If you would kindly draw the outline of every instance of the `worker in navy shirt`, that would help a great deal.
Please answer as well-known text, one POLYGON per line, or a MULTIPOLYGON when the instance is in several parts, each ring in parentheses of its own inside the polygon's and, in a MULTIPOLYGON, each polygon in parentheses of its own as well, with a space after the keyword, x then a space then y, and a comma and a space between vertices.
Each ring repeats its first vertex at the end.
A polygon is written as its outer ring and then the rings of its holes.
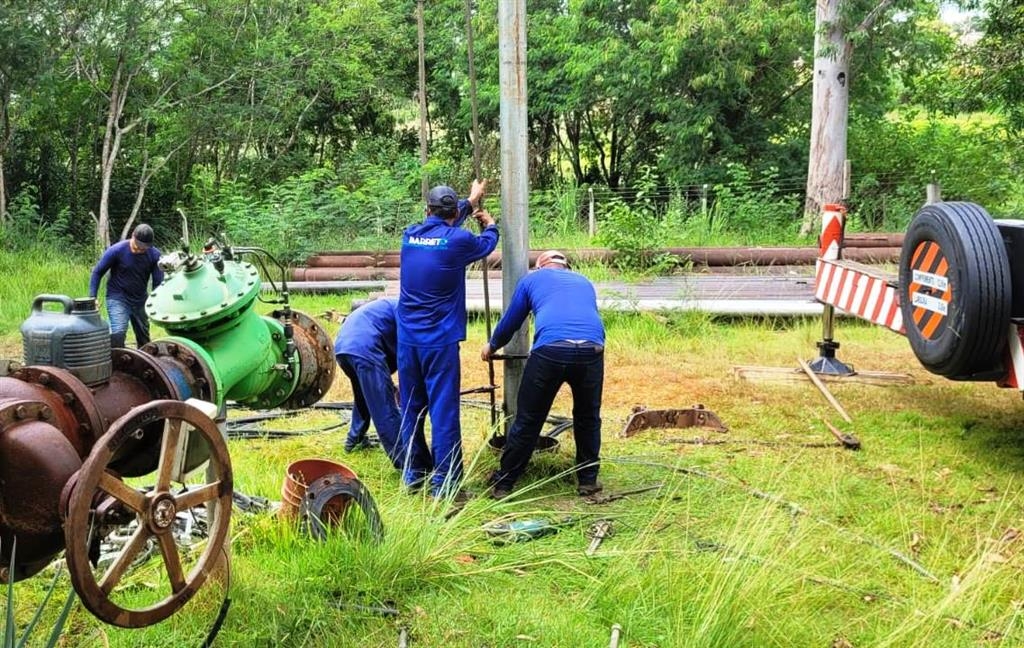
POLYGON ((334 349, 336 361, 351 383, 354 396, 354 404, 349 431, 344 446, 346 451, 373 446, 365 437, 372 419, 384 451, 398 469, 401 465, 398 444, 400 418, 396 389, 391 376, 397 369, 397 331, 396 317, 397 299, 389 298, 372 301, 357 308, 345 319, 336 338, 334 349))
POLYGON ((506 311, 496 326, 490 339, 482 348, 481 356, 486 362, 497 349, 504 346, 524 323, 529 313, 533 312, 535 329, 532 348, 525 367, 516 401, 517 411, 500 459, 500 469, 490 476, 492 498, 501 499, 507 496, 526 468, 557 393, 563 384, 569 383, 573 400, 573 431, 576 448, 575 466, 579 495, 586 496, 599 492, 602 488, 598 481, 601 428, 600 412, 603 388, 605 331, 598 309, 595 288, 587 278, 570 270, 564 253, 552 250, 538 256, 535 270, 519 281, 506 311))
POLYGON ((106 250, 92 270, 89 292, 90 297, 96 298, 102 278, 109 272, 106 290, 106 305, 110 328, 112 347, 124 347, 129 322, 133 330, 138 348, 149 342, 149 321, 145 311, 145 305, 149 292, 148 285, 152 280, 152 289, 156 289, 163 280, 164 274, 157 264, 162 252, 153 245, 154 235, 153 229, 148 224, 139 224, 135 228, 130 239, 113 244, 106 250))
POLYGON ((463 475, 459 395, 461 379, 459 344, 466 337, 465 267, 488 255, 497 245, 499 234, 492 216, 478 207, 486 184, 474 180, 468 199, 460 200, 454 190, 446 186, 435 186, 428 194, 425 221, 405 228, 400 256, 400 290, 398 308, 398 367, 401 408, 400 438, 403 456, 403 481, 413 491, 428 481, 431 496, 457 496, 463 475), (481 228, 479 236, 457 226, 472 213, 481 228), (424 430, 425 418, 428 413, 431 421, 431 444, 427 445, 424 430))

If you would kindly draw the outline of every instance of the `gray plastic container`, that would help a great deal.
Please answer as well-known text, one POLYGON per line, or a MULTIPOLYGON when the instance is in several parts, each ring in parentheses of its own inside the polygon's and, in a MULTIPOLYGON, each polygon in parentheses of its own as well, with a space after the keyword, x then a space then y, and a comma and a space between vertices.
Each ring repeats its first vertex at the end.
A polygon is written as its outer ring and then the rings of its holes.
POLYGON ((108 323, 100 317, 96 302, 93 298, 73 299, 67 296, 43 294, 34 299, 30 316, 21 326, 25 364, 51 366, 66 369, 87 385, 94 385, 108 381, 112 370, 110 337, 108 323), (44 309, 44 304, 54 303, 62 305, 61 311, 44 309))

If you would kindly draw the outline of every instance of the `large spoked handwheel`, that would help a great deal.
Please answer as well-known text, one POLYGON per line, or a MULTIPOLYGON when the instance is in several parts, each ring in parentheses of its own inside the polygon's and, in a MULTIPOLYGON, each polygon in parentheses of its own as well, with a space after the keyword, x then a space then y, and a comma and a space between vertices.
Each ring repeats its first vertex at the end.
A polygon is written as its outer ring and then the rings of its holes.
POLYGON ((158 400, 134 408, 115 422, 98 441, 78 472, 69 499, 65 524, 66 556, 72 583, 86 608, 101 620, 120 627, 137 628, 163 621, 183 606, 202 587, 219 559, 229 527, 233 491, 231 467, 227 447, 215 423, 196 407, 180 401, 158 400), (109 462, 123 443, 137 438, 145 426, 164 421, 155 487, 146 491, 137 490, 108 469, 109 462), (205 476, 200 475, 197 484, 172 489, 172 479, 178 479, 178 455, 186 434, 199 435, 209 448, 210 464, 205 476), (113 519, 131 524, 134 515, 134 529, 120 554, 108 565, 96 570, 90 560, 91 536, 104 533, 113 519), (177 516, 205 505, 209 538, 202 552, 180 552, 173 534, 177 516), (162 577, 146 576, 146 586, 134 587, 123 578, 152 541, 162 559, 162 577), (111 515, 112 510, 119 510, 121 515, 111 515))

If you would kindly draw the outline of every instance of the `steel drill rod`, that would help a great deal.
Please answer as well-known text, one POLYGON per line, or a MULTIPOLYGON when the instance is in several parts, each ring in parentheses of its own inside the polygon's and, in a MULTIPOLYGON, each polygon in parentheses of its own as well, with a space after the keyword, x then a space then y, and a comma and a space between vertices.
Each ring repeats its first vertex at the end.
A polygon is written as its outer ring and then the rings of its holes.
POLYGON ((619 644, 620 637, 622 626, 616 623, 612 625, 611 630, 611 634, 609 648, 618 648, 619 644))

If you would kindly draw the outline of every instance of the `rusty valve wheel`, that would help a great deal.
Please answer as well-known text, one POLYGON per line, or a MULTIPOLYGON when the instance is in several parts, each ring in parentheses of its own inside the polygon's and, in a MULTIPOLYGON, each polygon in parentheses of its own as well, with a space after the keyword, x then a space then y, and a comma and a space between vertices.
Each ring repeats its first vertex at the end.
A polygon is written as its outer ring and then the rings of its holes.
MULTIPOLYGON (((229 526, 233 492, 231 467, 227 447, 215 423, 195 406, 180 401, 158 400, 134 408, 116 421, 98 441, 80 469, 69 500, 65 525, 66 556, 72 583, 86 608, 101 620, 120 627, 139 628, 164 620, 183 606, 204 584, 220 557, 229 526), (90 534, 94 524, 95 503, 109 498, 98 493, 108 494, 133 513, 138 524, 123 550, 106 569, 94 571, 89 556, 90 534), (108 470, 109 462, 124 442, 138 438, 146 426, 162 420, 163 426, 155 486, 147 492, 139 491, 108 470), (152 597, 164 597, 138 610, 112 600, 117 586, 152 537, 156 541, 167 579, 152 597), (207 505, 208 541, 201 554, 188 570, 172 535, 177 514, 202 505, 207 505), (177 469, 179 448, 186 446, 184 436, 200 434, 209 449, 210 466, 202 483, 183 491, 172 491, 171 484, 177 469)), ((137 592, 129 592, 130 603, 135 604, 137 592)))

